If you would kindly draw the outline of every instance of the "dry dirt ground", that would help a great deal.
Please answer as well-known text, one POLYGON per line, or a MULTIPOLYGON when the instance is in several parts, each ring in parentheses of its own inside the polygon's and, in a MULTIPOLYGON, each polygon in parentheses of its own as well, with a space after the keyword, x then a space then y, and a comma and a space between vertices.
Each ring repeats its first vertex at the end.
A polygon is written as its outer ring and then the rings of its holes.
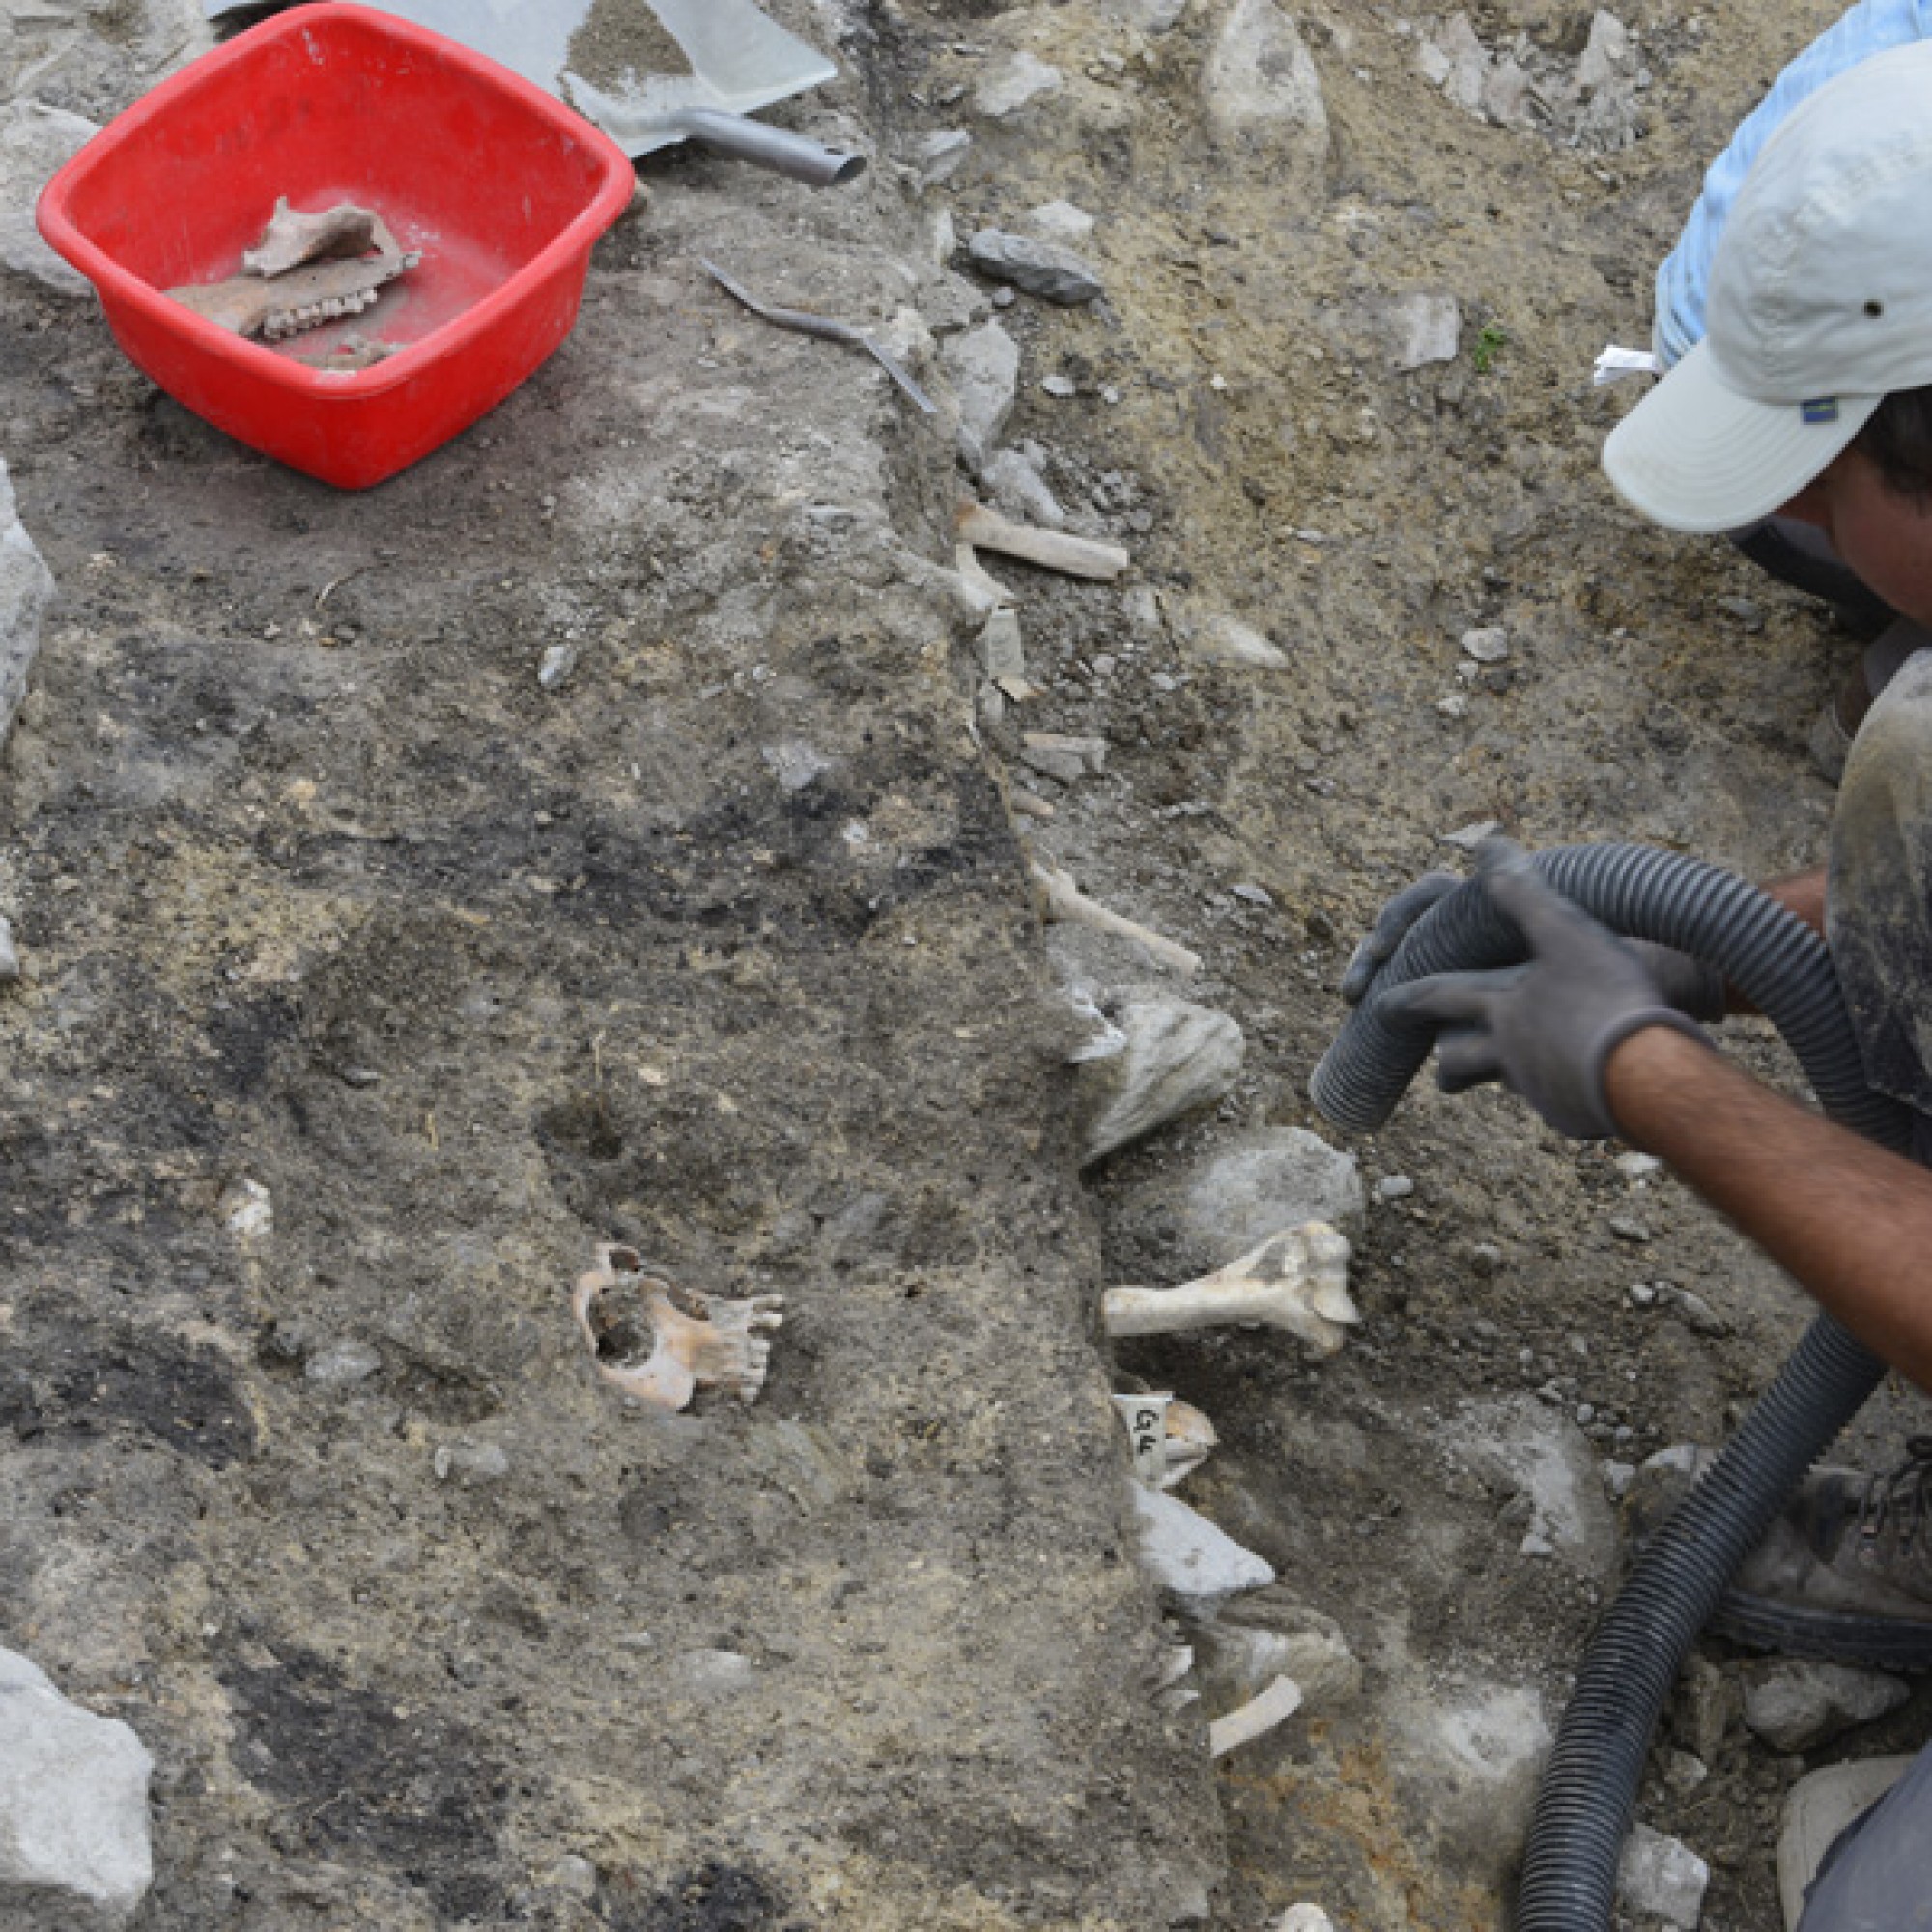
MULTIPOLYGON (((1202 88, 1223 4, 1197 0, 1159 31, 1137 5, 790 4, 773 9, 839 57, 849 77, 784 118, 875 155, 858 187, 815 194, 689 154, 649 164, 653 202, 599 246, 579 329, 554 362, 474 432, 375 494, 343 497, 248 455, 154 391, 85 306, 0 276, 0 452, 62 594, 0 781, 0 888, 28 973, 1 1007, 0 1639, 140 1733, 157 1760, 151 1928, 322 1928, 1254 1927, 1304 1898, 1354 1932, 1500 1924, 1531 1753, 1614 1569, 1610 1528, 1537 1557, 1522 1455, 1622 1458, 1723 1431, 1801 1323, 1798 1297, 1674 1185, 1533 1132, 1506 1102, 1416 1094, 1360 1160, 1414 1191, 1371 1206, 1354 1270, 1367 1325, 1331 1365, 1253 1334, 1104 1353, 1094 1310, 1105 1280, 1177 1281, 1199 1260, 1148 1205, 1178 1166, 1245 1126, 1301 1123, 1348 947, 1387 891, 1449 856, 1441 833, 1492 818, 1532 843, 1635 836, 1767 875, 1816 860, 1831 802, 1804 738, 1851 644, 1717 544, 1665 539, 1616 507, 1594 455, 1620 404, 1587 385, 1600 345, 1645 339, 1647 278, 1735 117, 1834 8, 1636 5, 1642 137, 1612 151, 1474 119, 1417 71, 1423 18, 1381 4, 1296 11, 1327 104, 1323 153, 1216 137, 1202 88), (1091 212, 1103 304, 1003 312, 1026 357, 1014 424, 1078 526, 1134 548, 1120 584, 1066 583, 1017 565, 1034 701, 983 703, 965 612, 946 587, 953 455, 863 359, 755 324, 702 280, 705 251, 770 295, 891 332, 938 388, 929 342, 981 311, 934 252, 935 220, 1008 226, 1055 198, 1091 212), (1208 1770, 1199 1711, 1155 1708, 1161 1608, 1134 1567, 1109 1388, 1139 1378, 1206 1408, 1223 1445, 1185 1492, 1347 1635, 1365 1685, 1208 1770), (1038 923, 1017 828, 1097 895, 1203 953, 1185 992, 1241 1022, 1246 1070, 1221 1109, 1078 1176, 1063 976, 1117 987, 1163 976, 1140 953, 1038 923), (570 1281, 613 1237, 700 1290, 785 1296, 762 1399, 655 1421, 597 1385, 569 1318, 570 1281), (1048 793, 1050 822, 1008 810, 1021 729, 1103 736, 1107 770, 1048 793), (1386 305, 1418 290, 1460 302, 1455 359, 1396 372, 1386 305), (1062 88, 1005 118, 977 114, 973 90, 1020 50, 1061 70, 1062 88), (1287 670, 1207 664, 1187 638, 1221 613, 1269 635, 1287 670), (1718 1317, 1697 1329, 1629 1288, 1693 1284, 1718 1317), (921 138, 971 130, 959 171, 922 189, 921 138), (1465 684, 1458 638, 1500 624, 1511 656, 1465 684), (273 1200, 266 1235, 226 1225, 242 1179, 273 1200), (555 643, 578 660, 554 691, 535 675, 555 643)), ((1652 1780, 1643 1815, 1715 1862, 1708 1927, 1771 1923, 1770 1830, 1797 1772, 1722 1719, 1740 1662, 1716 1652, 1699 1710, 1675 1719, 1713 1775, 1682 1796, 1652 1780)), ((7 84, 99 119, 134 98, 182 47, 161 9, 49 4, 10 13, 7 84)), ((1574 62, 1589 10, 1525 0, 1474 14, 1483 41, 1574 62)))

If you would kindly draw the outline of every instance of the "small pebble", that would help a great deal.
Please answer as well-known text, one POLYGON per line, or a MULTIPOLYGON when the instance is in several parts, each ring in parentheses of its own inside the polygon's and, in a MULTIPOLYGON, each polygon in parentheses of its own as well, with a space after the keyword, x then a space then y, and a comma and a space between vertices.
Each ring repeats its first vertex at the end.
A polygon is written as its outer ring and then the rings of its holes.
POLYGON ((1650 1242, 1652 1236, 1651 1232, 1646 1225, 1630 1217, 1613 1215, 1607 1223, 1609 1231, 1616 1238, 1638 1244, 1650 1242))
POLYGON ((1041 380, 1040 388, 1049 395, 1061 399, 1071 398, 1077 394, 1077 384, 1070 379, 1061 374, 1052 374, 1041 380))
POLYGON ((22 973, 10 923, 4 917, 0 915, 0 982, 17 981, 22 973))
POLYGON ((1250 904, 1271 909, 1275 904, 1273 897, 1265 889, 1258 885, 1245 883, 1234 885, 1231 889, 1234 896, 1250 904))
POLYGON ((554 690, 568 678, 577 662, 577 650, 570 644, 557 644, 547 648, 543 655, 538 672, 538 680, 541 687, 547 690, 554 690))
POLYGON ((1463 650, 1479 664, 1492 665, 1506 661, 1510 654, 1508 635, 1504 627, 1495 626, 1470 629, 1463 634, 1461 643, 1463 650))
POLYGON ((1656 1289, 1648 1282, 1639 1282, 1633 1285, 1628 1292, 1630 1302, 1638 1307, 1648 1307, 1654 1305, 1658 1298, 1656 1289))
POLYGON ((1470 700, 1465 695, 1452 694, 1436 701, 1435 708, 1441 715, 1453 719, 1461 719, 1466 716, 1470 707, 1470 700))
POLYGON ((1409 1176, 1397 1174, 1384 1177, 1377 1184, 1376 1191, 1378 1198, 1385 1202, 1392 1202, 1410 1197, 1415 1192, 1415 1182, 1409 1176))
POLYGON ((1624 1153, 1616 1157, 1614 1164, 1619 1173, 1628 1180, 1636 1181, 1650 1178, 1662 1170, 1662 1162, 1653 1155, 1634 1151, 1624 1153))

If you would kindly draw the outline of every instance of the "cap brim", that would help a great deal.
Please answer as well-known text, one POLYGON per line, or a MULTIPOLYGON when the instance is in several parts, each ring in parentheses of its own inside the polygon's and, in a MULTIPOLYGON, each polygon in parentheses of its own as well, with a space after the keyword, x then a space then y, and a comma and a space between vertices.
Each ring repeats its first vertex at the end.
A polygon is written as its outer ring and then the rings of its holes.
POLYGON ((1856 436, 1883 398, 1836 396, 1833 419, 1809 421, 1799 404, 1769 404, 1739 394, 1721 380, 1708 343, 1699 343, 1607 437, 1601 460, 1618 493, 1638 511, 1663 526, 1691 533, 1726 531, 1747 526, 1771 514, 1814 480, 1856 436))

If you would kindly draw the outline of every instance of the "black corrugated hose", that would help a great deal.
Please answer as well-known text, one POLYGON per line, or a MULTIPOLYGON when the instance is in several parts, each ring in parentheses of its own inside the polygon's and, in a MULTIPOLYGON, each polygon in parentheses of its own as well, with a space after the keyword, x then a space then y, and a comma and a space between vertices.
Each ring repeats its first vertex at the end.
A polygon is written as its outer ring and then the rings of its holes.
MULTIPOLYGON (((1516 1932, 1610 1932, 1619 1865, 1652 1733, 1681 1664, 1740 1562, 1758 1544, 1803 1476, 1879 1384, 1885 1365, 1829 1316, 1819 1315, 1724 1453, 1646 1547, 1590 1641, 1539 1791, 1515 1914, 1516 1932)), ((1779 1028, 1829 1117, 1888 1148, 1905 1152, 1911 1140, 1908 1110, 1870 1090, 1827 949, 1810 928, 1752 885, 1701 862, 1638 845, 1609 844, 1557 848, 1531 859, 1546 883, 1621 934, 1672 946, 1712 963, 1779 1028)), ((1339 1034, 1311 1079, 1311 1096, 1328 1120, 1358 1133, 1381 1126, 1428 1057, 1434 1028, 1394 1025, 1380 1010, 1390 989, 1431 973, 1506 966, 1526 956, 1520 935, 1472 881, 1441 900, 1413 928, 1339 1034)))

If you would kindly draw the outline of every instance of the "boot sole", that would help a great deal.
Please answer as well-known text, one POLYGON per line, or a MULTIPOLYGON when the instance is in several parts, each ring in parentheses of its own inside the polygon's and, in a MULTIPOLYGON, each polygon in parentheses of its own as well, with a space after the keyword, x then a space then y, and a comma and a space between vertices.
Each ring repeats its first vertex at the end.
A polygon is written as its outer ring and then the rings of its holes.
POLYGON ((1813 1661, 1857 1664, 1900 1671, 1932 1671, 1932 1622, 1817 1609, 1804 1609, 1746 1592, 1727 1591, 1711 1622, 1712 1631, 1750 1648, 1813 1661))

